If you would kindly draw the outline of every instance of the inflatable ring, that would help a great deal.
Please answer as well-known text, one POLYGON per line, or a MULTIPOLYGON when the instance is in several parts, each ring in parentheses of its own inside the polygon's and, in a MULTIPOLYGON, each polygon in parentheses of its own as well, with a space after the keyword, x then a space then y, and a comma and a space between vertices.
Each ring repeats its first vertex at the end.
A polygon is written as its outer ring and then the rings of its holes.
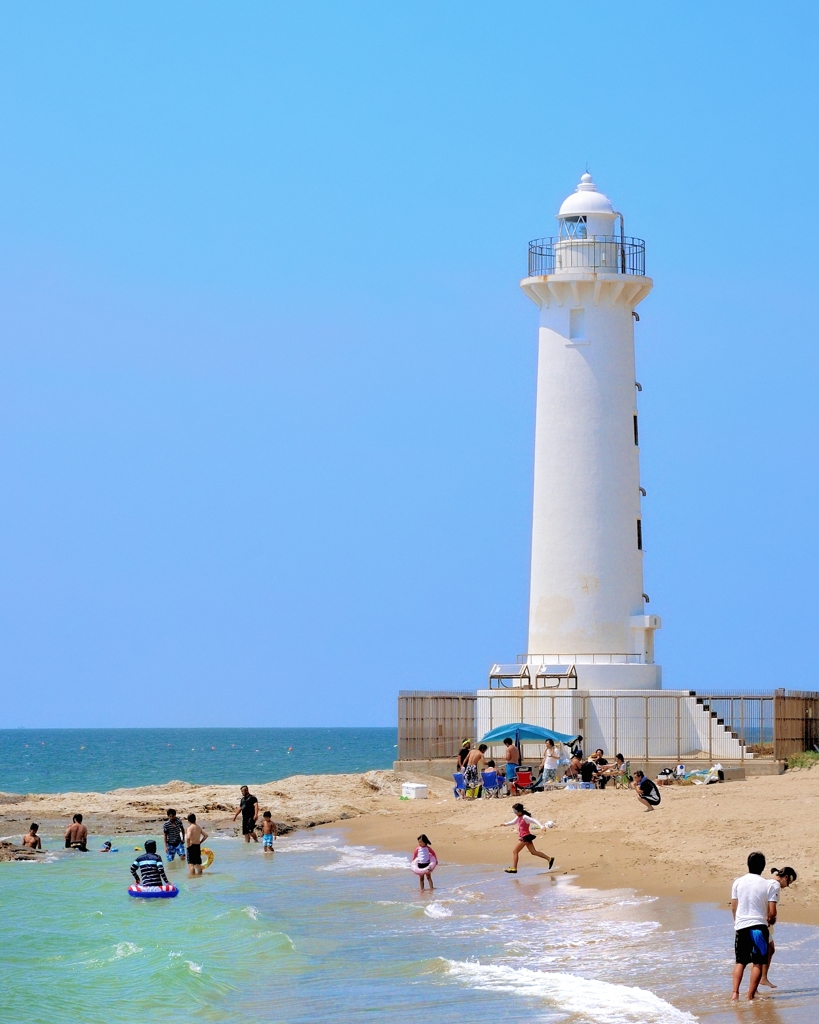
POLYGON ((431 855, 429 864, 423 868, 418 867, 417 859, 414 859, 411 863, 411 870, 418 876, 430 875, 438 863, 437 858, 433 855, 431 855))
POLYGON ((209 848, 205 847, 201 847, 202 862, 201 866, 203 869, 208 868, 211 866, 214 860, 214 852, 209 848))
POLYGON ((172 898, 177 896, 179 892, 178 888, 171 884, 159 886, 144 887, 140 885, 134 884, 128 887, 128 896, 143 898, 172 898))

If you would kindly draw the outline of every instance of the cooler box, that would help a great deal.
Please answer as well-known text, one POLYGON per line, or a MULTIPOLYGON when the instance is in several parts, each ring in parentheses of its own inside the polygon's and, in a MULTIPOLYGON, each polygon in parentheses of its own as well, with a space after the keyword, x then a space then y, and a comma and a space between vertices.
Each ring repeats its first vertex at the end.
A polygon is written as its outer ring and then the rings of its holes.
POLYGON ((406 782, 402 784, 402 796, 411 799, 427 799, 428 789, 425 784, 421 784, 406 782))

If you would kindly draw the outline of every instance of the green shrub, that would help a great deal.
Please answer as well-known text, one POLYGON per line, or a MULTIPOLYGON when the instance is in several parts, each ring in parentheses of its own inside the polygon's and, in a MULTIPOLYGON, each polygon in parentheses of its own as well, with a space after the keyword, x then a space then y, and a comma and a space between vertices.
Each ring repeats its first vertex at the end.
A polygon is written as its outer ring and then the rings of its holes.
POLYGON ((819 762, 819 753, 812 751, 806 751, 790 756, 787 760, 787 765, 788 769, 810 769, 819 762))

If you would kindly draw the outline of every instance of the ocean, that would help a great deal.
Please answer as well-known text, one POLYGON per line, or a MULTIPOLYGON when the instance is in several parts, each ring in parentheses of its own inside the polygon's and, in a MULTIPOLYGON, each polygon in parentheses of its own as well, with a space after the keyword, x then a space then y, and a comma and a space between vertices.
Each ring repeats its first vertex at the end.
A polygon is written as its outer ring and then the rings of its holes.
POLYGON ((135 841, 116 836, 117 854, 61 852, 59 835, 47 836, 48 863, 0 863, 0 904, 5 919, 0 954, 0 1019, 43 1024, 103 1024, 157 1020, 263 1024, 359 1024, 366 1019, 386 1024, 461 1024, 465 1020, 521 1019, 549 1024, 737 1024, 806 1024, 815 1020, 819 929, 787 923, 786 899, 777 931, 778 952, 771 975, 781 986, 752 1007, 730 1008, 728 1001, 733 956, 729 911, 642 896, 624 888, 597 892, 527 865, 514 880, 492 868, 439 865, 434 894, 420 895, 406 856, 347 844, 342 831, 319 829, 283 837, 272 856, 229 836, 210 838, 216 862, 201 878, 189 879, 178 863, 167 870, 182 891, 176 900, 134 900, 126 894, 135 841))
POLYGON ((243 728, 183 729, 140 729, 0 730, 0 793, 103 792, 116 788, 163 784, 175 779, 200 784, 258 784, 297 774, 331 774, 391 768, 397 754, 397 730, 393 728, 243 728))
MULTIPOLYGON (((0 946, 0 1022, 25 1019, 31 1024, 106 1024, 167 1018, 186 1022, 238 1022, 440 1024, 517 1017, 548 1024, 717 1024, 813 1024, 819 999, 819 928, 788 924, 787 891, 783 898, 772 977, 781 986, 752 1007, 731 1008, 728 1003, 733 954, 730 912, 726 909, 642 896, 628 889, 592 890, 524 863, 515 879, 492 867, 439 865, 434 894, 420 895, 406 855, 349 844, 341 828, 321 828, 282 837, 273 856, 226 833, 208 839, 217 859, 201 878, 190 879, 179 863, 167 868, 181 891, 177 899, 141 901, 128 898, 129 865, 144 837, 111 836, 118 852, 99 853, 104 836, 94 834, 89 854, 65 852, 60 834, 44 834, 45 861, 0 863, 0 904, 4 924, 0 946)), ((388 767, 394 759, 395 729, 201 730, 13 730, 0 733, 0 788, 9 792, 99 790, 172 780, 253 784, 295 773, 338 772, 388 767)))

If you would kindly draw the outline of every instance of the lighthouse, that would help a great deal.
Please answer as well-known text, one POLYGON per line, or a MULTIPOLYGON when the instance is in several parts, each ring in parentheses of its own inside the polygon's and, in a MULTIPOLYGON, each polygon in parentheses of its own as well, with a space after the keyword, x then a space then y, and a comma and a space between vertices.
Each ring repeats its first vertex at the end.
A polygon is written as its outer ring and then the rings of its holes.
POLYGON ((637 308, 654 284, 645 274, 644 240, 626 236, 623 216, 586 173, 557 213, 557 235, 530 242, 528 275, 520 287, 539 309, 537 389, 528 649, 523 664, 552 667, 556 683, 560 666, 573 666, 574 685, 585 690, 655 689, 661 687, 661 670, 654 660, 654 634, 662 621, 649 611, 643 576, 644 542, 651 534, 643 525, 638 395, 641 387, 635 376, 635 328, 637 308))

